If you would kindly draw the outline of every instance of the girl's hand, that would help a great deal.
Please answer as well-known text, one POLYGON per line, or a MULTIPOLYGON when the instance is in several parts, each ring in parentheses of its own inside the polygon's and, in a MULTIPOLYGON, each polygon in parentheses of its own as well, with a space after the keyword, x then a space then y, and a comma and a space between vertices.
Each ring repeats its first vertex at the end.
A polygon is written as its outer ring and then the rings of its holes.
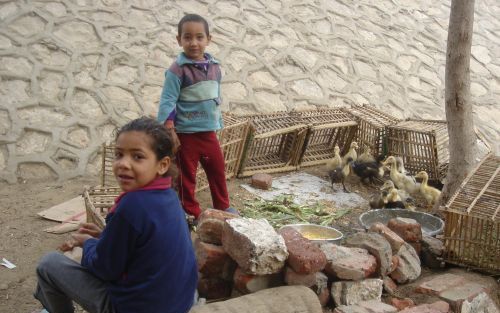
POLYGON ((81 223, 79 228, 78 231, 79 234, 86 234, 92 236, 90 237, 98 238, 102 232, 102 229, 101 229, 96 225, 93 223, 81 223))

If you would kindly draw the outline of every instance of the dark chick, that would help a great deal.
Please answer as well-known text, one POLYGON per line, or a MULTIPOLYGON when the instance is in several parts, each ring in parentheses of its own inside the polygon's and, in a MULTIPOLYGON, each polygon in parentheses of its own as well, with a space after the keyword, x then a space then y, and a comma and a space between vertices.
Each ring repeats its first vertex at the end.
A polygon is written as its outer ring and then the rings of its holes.
POLYGON ((343 187, 344 192, 349 193, 349 192, 345 186, 344 182, 345 178, 349 175, 350 171, 350 165, 352 162, 352 158, 348 158, 346 164, 342 166, 339 166, 332 170, 328 171, 329 178, 333 189, 333 184, 336 183, 341 183, 343 187))
POLYGON ((383 156, 378 156, 376 162, 364 162, 366 163, 356 161, 352 162, 351 165, 353 172, 364 181, 368 180, 372 183, 374 182, 374 178, 380 178, 383 176, 384 172, 382 165, 383 156))

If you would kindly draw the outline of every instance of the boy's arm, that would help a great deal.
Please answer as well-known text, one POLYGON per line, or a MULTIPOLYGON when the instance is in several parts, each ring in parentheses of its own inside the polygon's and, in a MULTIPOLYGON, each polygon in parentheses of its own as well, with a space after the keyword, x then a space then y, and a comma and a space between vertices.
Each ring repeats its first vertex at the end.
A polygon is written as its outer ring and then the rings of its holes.
POLYGON ((162 93, 160 98, 160 102, 157 119, 162 124, 168 123, 171 125, 166 125, 173 127, 173 122, 175 118, 175 112, 176 104, 180 94, 180 90, 181 84, 180 78, 173 73, 169 70, 167 70, 165 76, 165 81, 163 87, 162 93))

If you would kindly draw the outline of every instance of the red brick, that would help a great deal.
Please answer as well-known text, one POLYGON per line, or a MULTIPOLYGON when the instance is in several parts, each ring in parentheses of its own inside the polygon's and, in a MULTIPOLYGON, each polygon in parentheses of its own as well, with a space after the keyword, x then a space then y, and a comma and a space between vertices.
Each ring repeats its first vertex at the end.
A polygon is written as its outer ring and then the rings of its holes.
POLYGON ((302 285, 308 287, 312 287, 316 282, 316 273, 304 274, 300 274, 294 271, 291 267, 287 266, 286 265, 284 272, 284 280, 287 285, 302 285))
POLYGON ((251 185, 254 187, 261 189, 267 190, 271 188, 272 186, 272 181, 273 179, 271 175, 263 173, 257 173, 252 176, 251 181, 251 185))
POLYGON ((450 310, 450 306, 447 302, 443 301, 438 301, 428 305, 431 309, 434 309, 439 311, 443 313, 448 313, 450 310))
POLYGON ((225 250, 220 246, 202 242, 201 240, 197 239, 194 244, 197 262, 198 270, 205 277, 218 277, 227 280, 232 280, 233 274, 236 268, 236 262, 232 260, 225 250))
POLYGON ((208 299, 218 299, 230 297, 232 288, 232 281, 227 281, 220 278, 208 278, 201 276, 198 281, 198 290, 200 297, 208 299))
POLYGON ((419 242, 422 240, 422 236, 421 225, 412 219, 404 218, 397 217, 399 218, 394 218, 389 221, 387 227, 400 236, 404 241, 409 242, 419 242))
POLYGON ((327 261, 325 255, 318 246, 302 236, 298 231, 291 227, 285 227, 279 231, 280 234, 284 239, 289 255, 287 261, 290 267, 294 269, 294 271, 300 274, 308 274, 321 271, 325 266, 327 261))
POLYGON ((211 209, 205 209, 199 217, 198 222, 197 233, 200 239, 204 242, 214 244, 221 245, 221 240, 223 227, 226 220, 239 217, 239 216, 234 214, 219 210, 211 209))
POLYGON ((420 257, 422 249, 422 245, 421 242, 408 242, 408 244, 410 244, 414 249, 418 256, 420 257))
POLYGON ((388 241, 391 246, 392 251, 394 254, 398 252, 401 246, 404 242, 404 240, 397 234, 385 225, 379 222, 373 224, 372 225, 369 230, 369 231, 374 232, 376 232, 382 235, 388 241))
POLYGON ((375 257, 369 254, 367 250, 359 248, 352 248, 340 246, 333 244, 324 244, 320 247, 325 254, 327 259, 327 263, 323 271, 332 278, 344 280, 358 280, 370 277, 376 272, 378 263, 375 257))
POLYGON ((439 295, 443 291, 458 285, 464 284, 465 280, 463 277, 457 275, 451 274, 443 274, 441 275, 436 275, 431 279, 421 284, 416 288, 416 292, 432 295, 439 295))
POLYGON ((399 310, 401 310, 415 306, 415 304, 412 300, 408 298, 402 299, 395 298, 391 298, 391 304, 399 310))
POLYGON ((257 291, 274 287, 280 286, 284 284, 283 279, 282 273, 279 273, 267 275, 256 275, 246 274, 239 266, 234 273, 234 288, 241 293, 244 294, 252 293, 257 291))

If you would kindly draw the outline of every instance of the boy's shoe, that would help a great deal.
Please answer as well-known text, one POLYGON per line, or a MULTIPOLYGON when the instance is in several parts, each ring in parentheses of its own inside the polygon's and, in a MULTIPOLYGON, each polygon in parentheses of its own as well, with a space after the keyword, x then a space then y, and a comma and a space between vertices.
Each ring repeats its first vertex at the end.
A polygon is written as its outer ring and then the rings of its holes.
POLYGON ((230 207, 226 209, 225 212, 231 213, 233 214, 240 215, 239 211, 237 209, 230 207))

